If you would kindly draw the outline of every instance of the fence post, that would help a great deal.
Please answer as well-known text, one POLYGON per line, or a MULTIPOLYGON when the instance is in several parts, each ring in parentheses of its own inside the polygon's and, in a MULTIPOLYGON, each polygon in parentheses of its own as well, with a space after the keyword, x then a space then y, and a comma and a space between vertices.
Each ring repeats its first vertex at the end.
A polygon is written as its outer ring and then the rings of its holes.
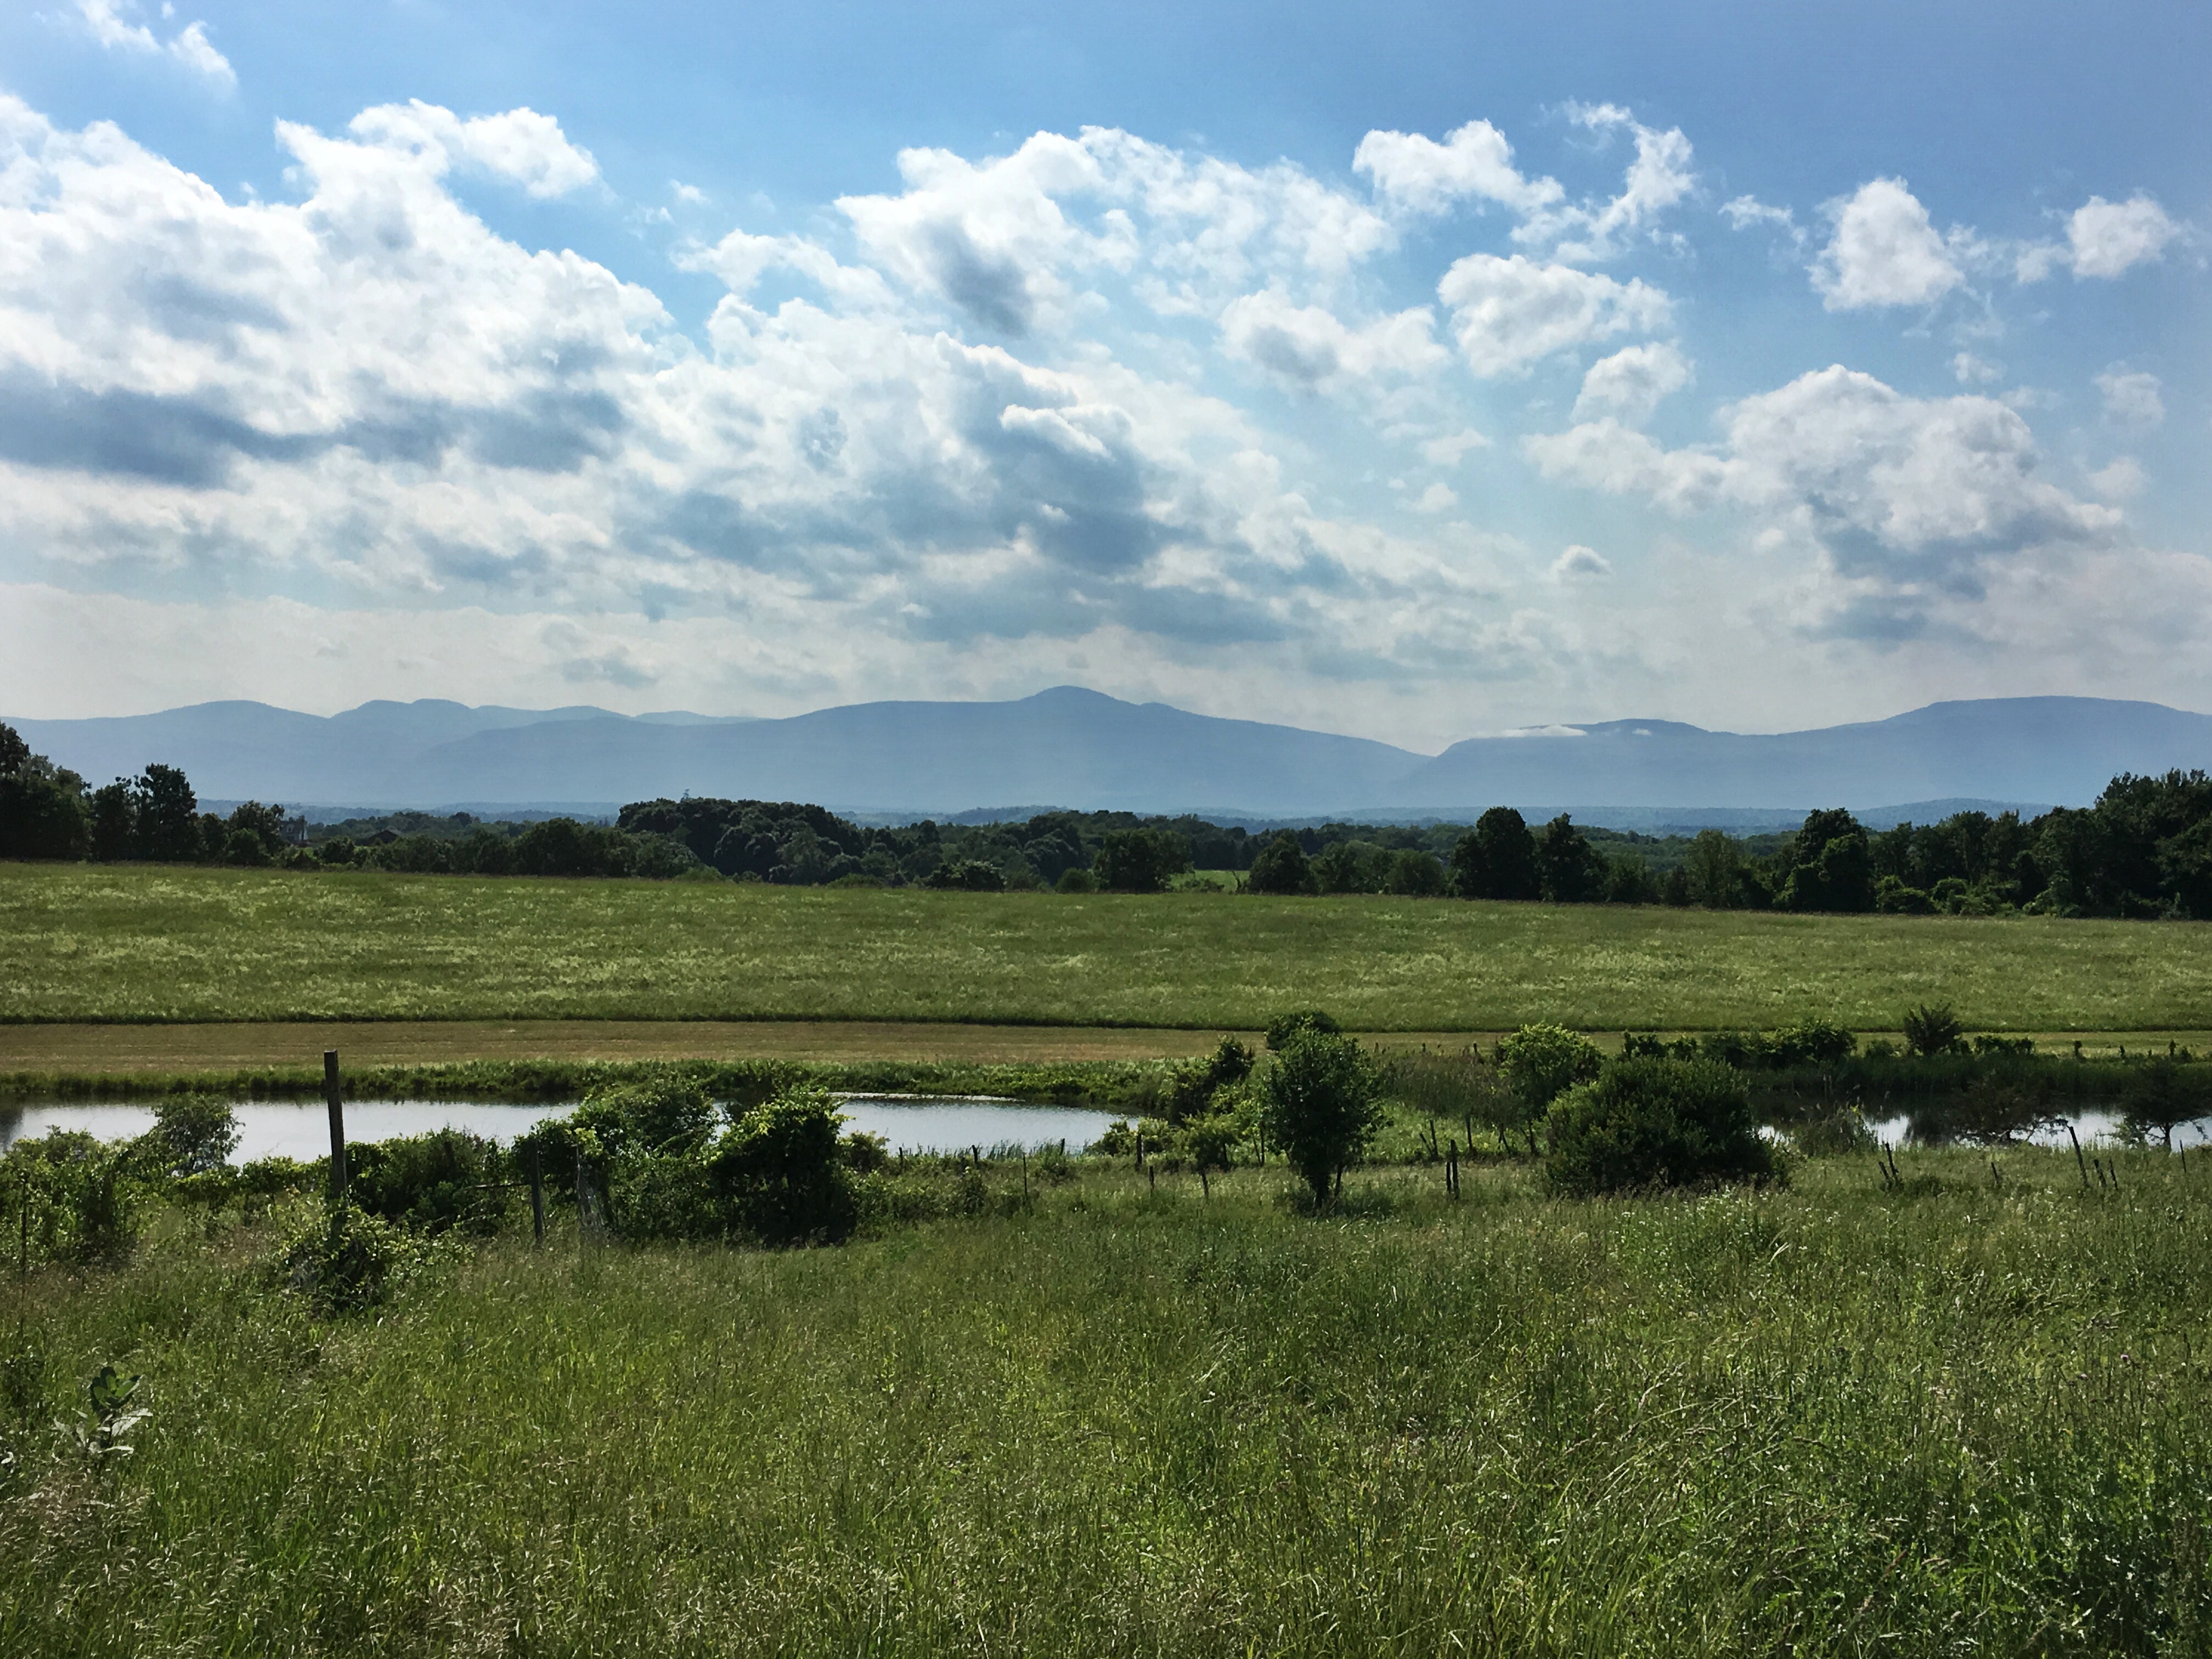
POLYGON ((529 1167, 529 1189, 533 1223, 534 1243, 542 1246, 544 1234, 544 1196, 542 1166, 542 1148, 534 1139, 531 1145, 529 1167))
POLYGON ((607 1231, 600 1193, 588 1161, 580 1154, 576 1161, 576 1190, 580 1243, 587 1246, 601 1243, 607 1231))
POLYGON ((342 1098, 340 1091, 338 1052, 335 1048, 324 1051, 324 1088, 328 1112, 331 1142, 331 1201, 334 1206, 343 1203, 348 1181, 342 1098))

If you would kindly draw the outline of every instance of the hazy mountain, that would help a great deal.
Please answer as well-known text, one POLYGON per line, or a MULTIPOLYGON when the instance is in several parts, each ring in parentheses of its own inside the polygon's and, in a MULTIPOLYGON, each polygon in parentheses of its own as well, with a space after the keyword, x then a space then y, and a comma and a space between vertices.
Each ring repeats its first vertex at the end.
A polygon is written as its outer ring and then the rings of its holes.
POLYGON ((1577 801, 1585 807, 1789 807, 1923 801, 1933 808, 1960 797, 1989 801, 2087 804, 2119 772, 2212 766, 2212 718, 2149 703, 2063 697, 1939 702, 1886 720, 1775 735, 1732 734, 1659 720, 1614 720, 1576 728, 1575 734, 1480 738, 1458 743, 1402 781, 1395 805, 1462 805, 1490 800, 1577 801))
POLYGON ((1066 687, 1004 702, 876 702, 770 720, 673 714, 626 717, 588 706, 544 711, 380 701, 325 719, 245 702, 209 703, 137 718, 13 721, 33 747, 99 783, 159 761, 184 768, 204 798, 382 807, 600 805, 680 793, 808 801, 867 812, 955 815, 1000 801, 1258 817, 1385 811, 1464 817, 1500 803, 1631 827, 1789 818, 1812 805, 1841 805, 1927 820, 1966 805, 2089 801, 2115 773, 2212 765, 2212 718, 2142 702, 2046 697, 1940 703, 1886 720, 1784 734, 1744 736, 1658 720, 1616 720, 1532 736, 1468 739, 1433 757, 1370 740, 1201 715, 1066 687))

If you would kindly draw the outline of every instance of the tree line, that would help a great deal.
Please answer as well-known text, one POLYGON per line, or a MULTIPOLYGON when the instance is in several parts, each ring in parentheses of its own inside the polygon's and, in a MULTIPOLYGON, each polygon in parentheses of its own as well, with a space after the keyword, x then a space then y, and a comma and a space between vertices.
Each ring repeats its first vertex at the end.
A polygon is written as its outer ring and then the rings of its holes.
POLYGON ((430 873, 722 878, 794 885, 921 886, 964 890, 1163 891, 1187 872, 1224 872, 1262 895, 1391 894, 1403 896, 1856 913, 2212 918, 2212 777, 2202 771, 2118 775, 2089 808, 2057 808, 2032 819, 1966 811, 1934 823, 1871 831, 1844 809, 1814 811, 1796 831, 1740 838, 1718 830, 1663 838, 1578 825, 1564 814, 1533 829, 1516 809, 1494 806, 1469 824, 1243 826, 1182 816, 1052 811, 1019 820, 865 825, 811 804, 691 797, 630 803, 611 825, 557 817, 527 824, 404 813, 368 836, 351 825, 313 826, 277 806, 247 801, 224 816, 202 811, 185 774, 162 764, 94 789, 0 724, 0 858, 364 867, 430 873))

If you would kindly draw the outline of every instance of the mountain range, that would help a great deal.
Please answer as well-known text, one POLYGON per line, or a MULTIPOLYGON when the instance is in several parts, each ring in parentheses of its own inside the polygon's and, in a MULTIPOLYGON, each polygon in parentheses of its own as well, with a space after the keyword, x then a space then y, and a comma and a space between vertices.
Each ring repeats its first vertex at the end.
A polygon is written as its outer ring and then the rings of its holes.
POLYGON ((609 811, 622 802, 681 793, 807 801, 871 815, 937 816, 1015 802, 1255 818, 1338 814, 1455 815, 1502 804, 1638 828, 1675 813, 1682 823, 1838 805, 1928 817, 1966 804, 2086 804, 2118 772, 2212 766, 2212 717, 2140 702, 2049 696, 1940 702, 1883 720, 1778 734, 1738 734, 1658 720, 1618 720, 1465 740, 1433 757, 1368 739, 1214 717, 1065 686, 1006 702, 868 702, 775 720, 672 714, 626 716, 586 705, 537 711, 437 702, 375 702, 325 718, 246 701, 204 703, 142 716, 11 721, 33 747, 98 783, 156 762, 183 768, 203 798, 383 810, 411 807, 609 811))

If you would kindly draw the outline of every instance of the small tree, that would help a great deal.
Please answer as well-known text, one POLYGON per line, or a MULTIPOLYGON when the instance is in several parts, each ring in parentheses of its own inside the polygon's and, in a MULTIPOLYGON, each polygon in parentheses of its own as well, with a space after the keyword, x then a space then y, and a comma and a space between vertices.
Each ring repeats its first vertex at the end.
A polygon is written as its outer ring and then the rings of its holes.
MULTIPOLYGON (((1498 1044, 1498 1062, 1518 1109, 1517 1126, 1529 1135, 1534 1152, 1534 1125, 1564 1091, 1597 1074, 1604 1060, 1601 1053, 1585 1038, 1555 1024, 1525 1024, 1498 1044)), ((1507 1125, 1502 1121, 1496 1125, 1503 1140, 1507 1125)))
POLYGON ((2185 1066, 2172 1057, 2155 1056, 2129 1079, 2122 1095, 2126 1131, 2131 1138, 2147 1140, 2153 1133, 2160 1135, 2166 1150, 2172 1152, 2174 1128, 2212 1114, 2212 1068, 2185 1066))
POLYGON ((1294 1031, 1277 1050, 1262 1083, 1262 1124, 1268 1141, 1283 1151, 1287 1163, 1310 1188, 1316 1206, 1327 1204, 1344 1167, 1361 1154, 1381 1122, 1380 1079, 1373 1060, 1352 1037, 1310 1028, 1294 1031))
POLYGON ((1848 811, 1835 809, 1810 813, 1795 839, 1790 872, 1777 901, 1784 908, 1801 911, 1863 912, 1875 908, 1876 898, 1871 848, 1867 833, 1848 811))
POLYGON ((1274 895, 1300 895, 1312 892, 1313 883, 1306 857, 1296 836, 1287 830, 1275 835, 1255 855, 1247 878, 1247 890, 1254 893, 1274 895))
POLYGON ((176 769, 154 763, 131 784, 137 855, 155 861, 192 861, 204 852, 204 840, 197 816, 197 798, 184 772, 176 769))
POLYGON ((187 1176, 210 1172, 225 1166, 240 1142, 240 1128, 233 1107, 219 1096, 198 1091, 166 1097, 157 1109, 155 1124, 139 1142, 153 1166, 166 1175, 187 1176))
POLYGON ((1568 815, 1563 814, 1547 823, 1535 839, 1535 859, 1541 897, 1554 903, 1583 903, 1603 896, 1607 872, 1606 866, 1568 815))
POLYGON ((1923 1003, 1905 1011, 1902 1022, 1908 1052, 1917 1056, 1932 1056, 1965 1052, 1964 1028, 1950 1005, 1923 1003))
POLYGON ((1109 891, 1150 893, 1164 892, 1172 877, 1189 868, 1188 854, 1181 837, 1170 831, 1146 829, 1109 831, 1104 837, 1093 868, 1102 885, 1109 891))
POLYGON ((1396 896, 1425 897, 1440 896, 1445 889, 1445 872, 1433 854, 1418 848, 1404 848, 1396 853, 1389 862, 1384 879, 1384 891, 1396 896))

